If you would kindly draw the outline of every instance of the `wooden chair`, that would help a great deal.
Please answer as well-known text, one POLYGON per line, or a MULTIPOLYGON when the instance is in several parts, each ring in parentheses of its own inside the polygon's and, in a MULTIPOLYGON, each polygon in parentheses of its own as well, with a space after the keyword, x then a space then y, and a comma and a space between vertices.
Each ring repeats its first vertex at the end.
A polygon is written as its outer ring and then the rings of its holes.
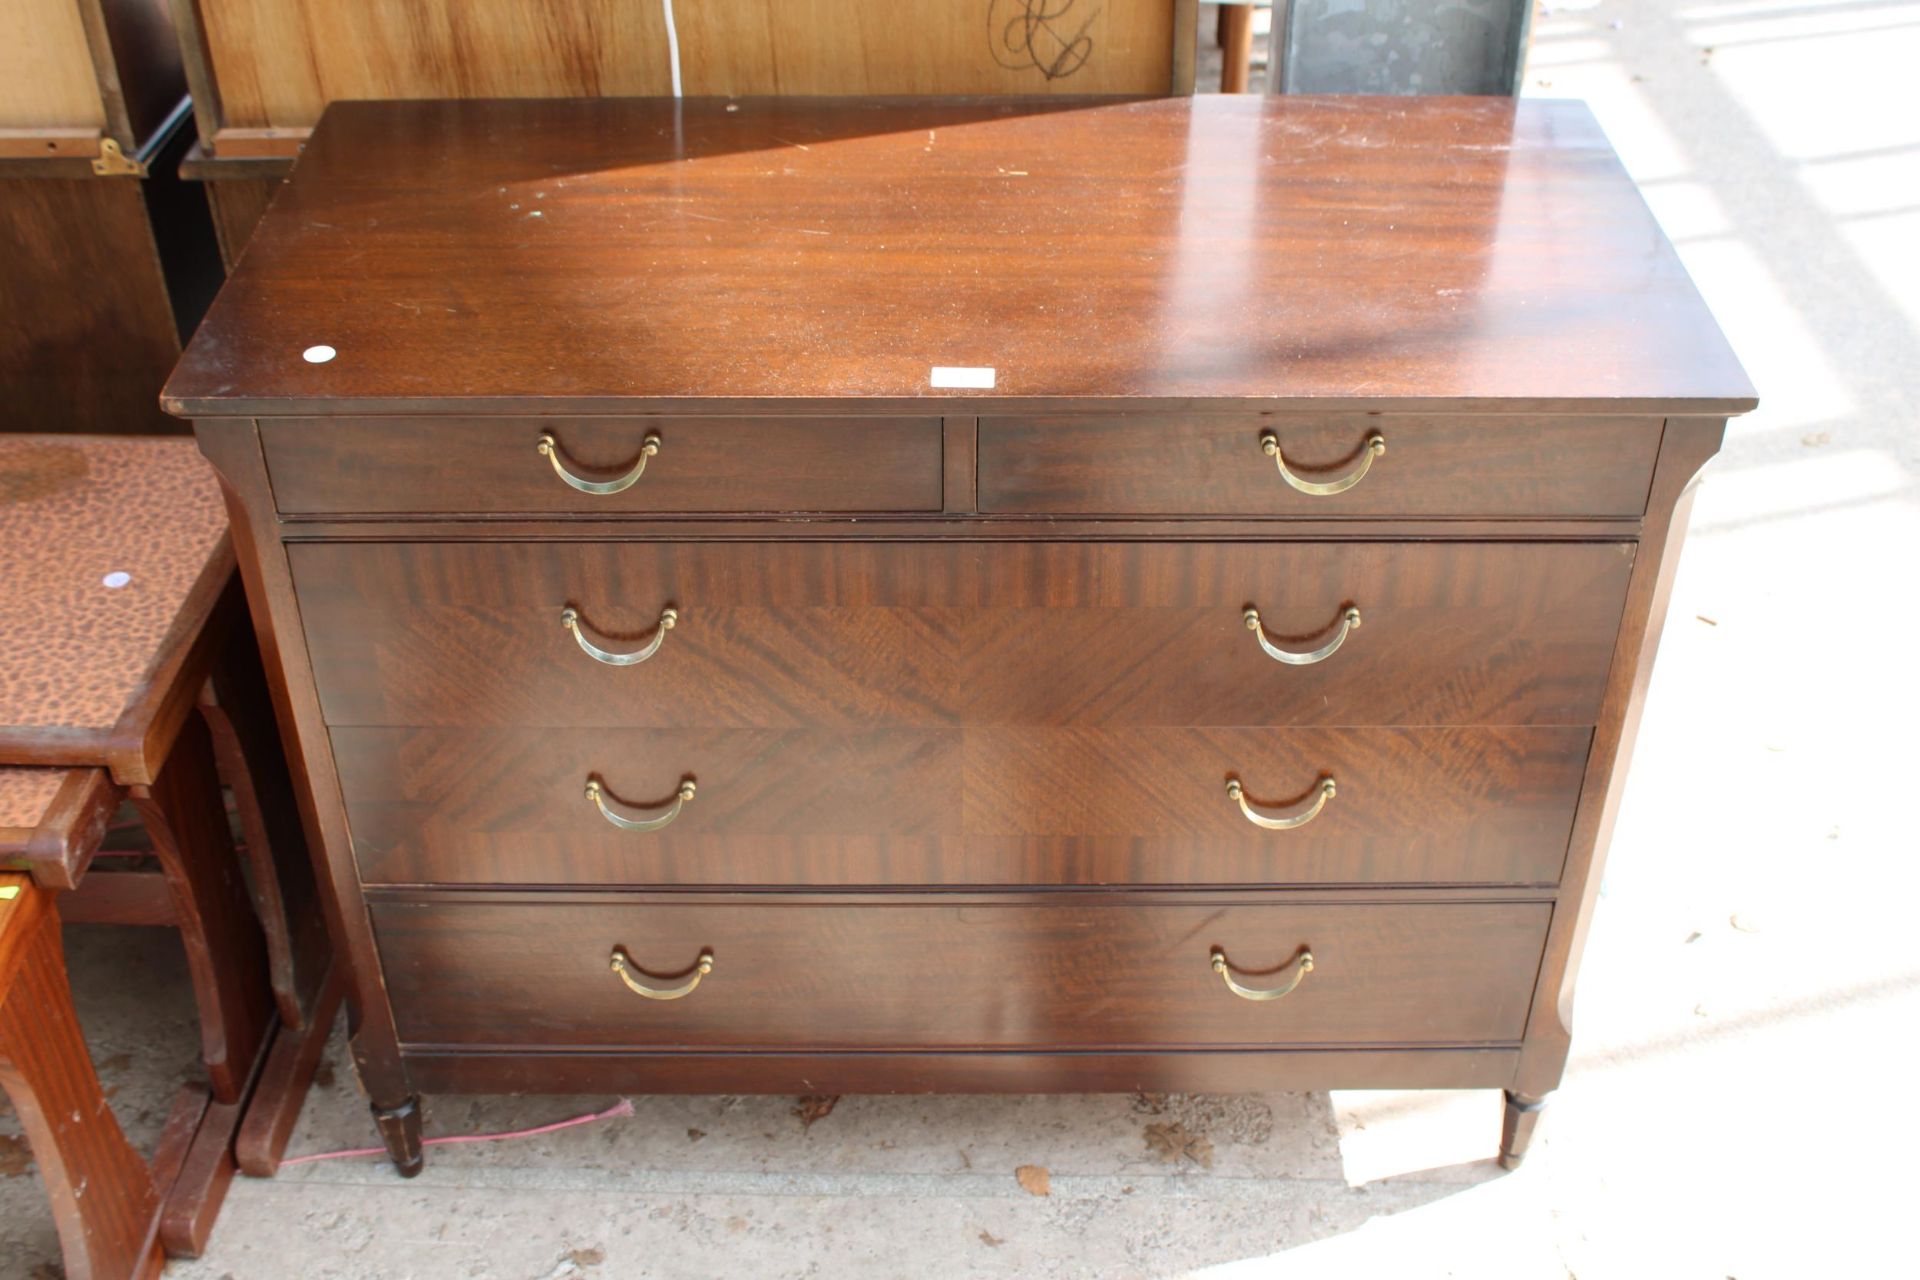
POLYGON ((67 1280, 146 1280, 159 1275, 166 1261, 159 1234, 161 1198, 151 1169, 127 1141, 103 1094, 73 1009, 63 955, 59 919, 51 894, 20 873, 0 873, 0 1080, 24 1127, 47 1190, 62 1245, 67 1280))

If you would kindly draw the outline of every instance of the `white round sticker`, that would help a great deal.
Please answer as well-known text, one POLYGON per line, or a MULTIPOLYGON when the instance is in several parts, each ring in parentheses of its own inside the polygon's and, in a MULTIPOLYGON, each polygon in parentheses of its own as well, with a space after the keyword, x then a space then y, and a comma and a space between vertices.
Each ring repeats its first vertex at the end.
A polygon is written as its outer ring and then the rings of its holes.
POLYGON ((131 575, 124 571, 114 571, 105 575, 102 580, 102 585, 110 589, 118 589, 126 587, 131 581, 131 575))
POLYGON ((335 358, 337 352, 333 346, 322 344, 308 347, 303 353, 303 359, 310 363, 321 364, 328 362, 335 358))

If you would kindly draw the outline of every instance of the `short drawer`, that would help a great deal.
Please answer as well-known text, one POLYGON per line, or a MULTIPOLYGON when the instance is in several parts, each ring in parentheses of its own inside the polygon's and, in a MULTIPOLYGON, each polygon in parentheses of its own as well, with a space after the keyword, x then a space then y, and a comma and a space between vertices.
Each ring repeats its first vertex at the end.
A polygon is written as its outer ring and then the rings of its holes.
POLYGON ((1250 729, 1071 729, 976 726, 963 729, 751 730, 337 728, 331 737, 361 877, 372 884, 871 887, 954 886, 1552 884, 1560 875, 1591 736, 1586 728, 1250 729), (1237 779, 1247 808, 1227 789, 1237 779), (599 803, 585 790, 597 778, 599 803))
POLYGON ((1109 418, 1067 417, 982 418, 978 427, 978 501, 982 512, 1048 514, 1157 514, 1344 517, 1636 517, 1644 512, 1662 432, 1661 419, 1634 417, 1493 417, 1319 414, 1109 418))
POLYGON ((599 514, 843 512, 921 512, 942 508, 942 438, 939 418, 684 418, 474 419, 443 418, 267 419, 259 427, 278 510, 291 515, 388 514, 599 514), (613 488, 613 492, 585 492, 579 484, 613 488))
POLYGON ((563 901, 496 901, 469 895, 441 901, 376 901, 371 913, 401 1039, 413 1045, 546 1047, 808 1049, 1486 1044, 1518 1041, 1523 1033, 1550 911, 1540 902, 1137 901, 1098 895, 1066 895, 1049 903, 878 899, 819 904, 746 897, 691 903, 583 896, 563 901), (1299 984, 1284 997, 1260 1002, 1234 993, 1227 977, 1250 991, 1276 991, 1297 976, 1299 984), (693 988, 674 1000, 642 998, 628 981, 660 993, 693 988))
POLYGON ((960 544, 956 543, 554 543, 293 544, 288 550, 322 708, 329 724, 596 727, 861 727, 975 724, 1228 726, 1241 725, 1595 724, 1633 561, 1633 543, 960 544))

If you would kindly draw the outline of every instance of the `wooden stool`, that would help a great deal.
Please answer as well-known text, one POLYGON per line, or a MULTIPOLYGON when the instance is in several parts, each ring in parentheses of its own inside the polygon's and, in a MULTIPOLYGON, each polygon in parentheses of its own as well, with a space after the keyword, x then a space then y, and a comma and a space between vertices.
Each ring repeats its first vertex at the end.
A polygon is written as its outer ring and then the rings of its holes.
POLYGON ((314 876, 238 581, 218 483, 189 440, 13 436, 0 438, 0 616, 0 765, 42 767, 12 786, 35 788, 47 806, 33 831, 14 828, 8 864, 30 870, 41 887, 69 890, 59 908, 66 920, 176 925, 182 934, 200 1016, 208 1080, 179 1174, 166 1191, 160 1236, 169 1254, 198 1255, 236 1167, 264 1176, 275 1169, 321 1052, 343 983, 333 969, 314 876), (155 847, 158 873, 87 873, 110 813, 123 797, 131 801, 155 847), (250 879, 230 834, 222 783, 236 794, 250 879))
POLYGON ((158 1276, 166 1260, 158 1235, 160 1197, 149 1168, 129 1144, 103 1094, 74 1013, 65 968, 58 917, 49 892, 36 887, 27 876, 0 873, 0 1081, 22 1121, 51 1200, 69 1280, 117 1280, 158 1276))

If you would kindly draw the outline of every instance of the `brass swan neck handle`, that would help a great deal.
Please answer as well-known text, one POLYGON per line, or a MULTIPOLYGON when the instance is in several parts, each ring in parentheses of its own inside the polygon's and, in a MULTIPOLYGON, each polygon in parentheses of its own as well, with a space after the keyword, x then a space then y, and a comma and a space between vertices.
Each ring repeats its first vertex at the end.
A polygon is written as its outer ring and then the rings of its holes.
POLYGON ((1303 479, 1289 468, 1282 452, 1277 434, 1267 430, 1260 438, 1263 453, 1273 458, 1280 475, 1287 484, 1299 492, 1313 496, 1330 496, 1351 489, 1365 478, 1374 460, 1386 452, 1386 441, 1382 435, 1375 433, 1368 438, 1358 462, 1347 474, 1331 481, 1315 482, 1303 479))
POLYGON ((556 437, 549 432, 544 432, 537 438, 536 451, 548 459, 555 473, 567 484, 580 492, 597 495, 610 495, 620 493, 634 485, 643 475, 650 459, 658 453, 661 447, 661 437, 656 433, 649 433, 643 441, 639 458, 627 473, 613 480, 596 482, 588 480, 571 472, 562 460, 556 437))

